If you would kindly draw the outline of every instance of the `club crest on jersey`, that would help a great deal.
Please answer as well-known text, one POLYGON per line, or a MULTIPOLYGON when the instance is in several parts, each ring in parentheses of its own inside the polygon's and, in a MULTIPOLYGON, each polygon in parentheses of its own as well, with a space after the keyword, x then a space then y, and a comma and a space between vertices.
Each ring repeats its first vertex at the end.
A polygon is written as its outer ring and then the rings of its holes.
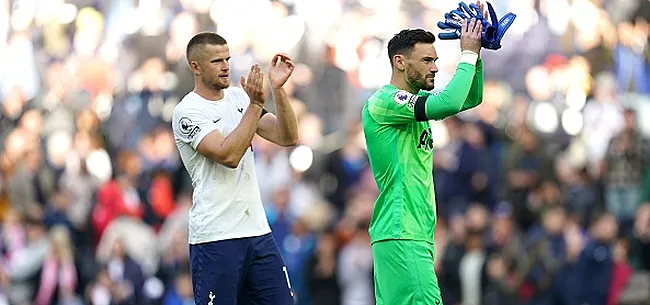
POLYGON ((395 93, 394 98, 395 102, 400 105, 406 104, 412 96, 412 94, 407 92, 403 91, 400 90, 395 93))
POLYGON ((195 136, 201 131, 200 127, 194 124, 191 119, 190 119, 186 117, 182 117, 179 122, 180 131, 191 139, 195 136))

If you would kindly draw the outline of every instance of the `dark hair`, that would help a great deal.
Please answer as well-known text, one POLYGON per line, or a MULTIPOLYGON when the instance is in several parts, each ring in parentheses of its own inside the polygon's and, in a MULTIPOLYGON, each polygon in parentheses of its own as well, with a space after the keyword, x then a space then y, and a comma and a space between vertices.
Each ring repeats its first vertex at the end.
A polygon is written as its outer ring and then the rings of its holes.
POLYGON ((432 33, 423 29, 405 29, 394 35, 392 39, 388 42, 388 56, 392 67, 393 65, 392 58, 397 54, 405 55, 409 55, 416 43, 429 43, 431 44, 435 42, 435 35, 432 33))
POLYGON ((201 32, 192 37, 187 46, 186 51, 186 57, 189 63, 192 59, 192 54, 196 48, 205 45, 226 45, 227 41, 223 37, 216 33, 212 32, 201 32))

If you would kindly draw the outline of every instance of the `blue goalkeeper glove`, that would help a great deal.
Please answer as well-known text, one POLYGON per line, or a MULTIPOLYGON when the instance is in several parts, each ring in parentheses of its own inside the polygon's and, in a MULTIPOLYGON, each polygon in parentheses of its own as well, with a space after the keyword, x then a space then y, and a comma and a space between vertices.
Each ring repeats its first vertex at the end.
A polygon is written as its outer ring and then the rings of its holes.
POLYGON ((462 21, 469 19, 471 15, 466 14, 463 10, 462 6, 465 5, 462 1, 459 5, 459 9, 452 10, 444 15, 445 21, 443 22, 441 21, 437 23, 438 27, 444 30, 452 30, 450 31, 438 33, 438 37, 443 40, 450 40, 459 39, 461 35, 462 21))
POLYGON ((441 40, 451 40, 460 38, 462 24, 462 20, 473 18, 480 20, 483 24, 482 43, 482 47, 488 49, 497 50, 501 48, 501 40, 505 33, 511 25, 516 17, 514 13, 510 12, 505 15, 499 20, 498 20, 492 5, 488 2, 488 12, 492 22, 490 23, 482 13, 477 5, 473 3, 468 6, 463 2, 459 2, 459 8, 445 14, 445 22, 438 22, 438 27, 444 30, 452 30, 445 32, 439 33, 438 36, 441 40))

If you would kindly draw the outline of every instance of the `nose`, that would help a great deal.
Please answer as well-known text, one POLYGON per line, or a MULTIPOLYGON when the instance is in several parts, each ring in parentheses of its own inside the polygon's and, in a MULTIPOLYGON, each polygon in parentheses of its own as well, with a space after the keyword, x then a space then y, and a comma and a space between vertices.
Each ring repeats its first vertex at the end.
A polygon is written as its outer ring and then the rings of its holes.
POLYGON ((437 73, 439 70, 436 64, 434 63, 432 63, 429 70, 432 73, 437 73))

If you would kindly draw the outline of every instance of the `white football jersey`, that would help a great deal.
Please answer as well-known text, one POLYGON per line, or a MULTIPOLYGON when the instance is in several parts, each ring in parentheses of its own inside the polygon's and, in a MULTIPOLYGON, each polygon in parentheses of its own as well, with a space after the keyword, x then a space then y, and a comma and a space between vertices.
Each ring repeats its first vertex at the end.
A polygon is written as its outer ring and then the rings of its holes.
POLYGON ((191 178, 193 187, 193 204, 189 212, 189 244, 195 244, 237 238, 259 236, 271 232, 261 199, 255 168, 252 146, 248 148, 237 167, 233 169, 222 165, 200 154, 196 149, 202 139, 212 131, 218 130, 225 138, 237 127, 250 102, 249 97, 242 88, 232 87, 224 90, 223 100, 215 101, 206 100, 194 92, 188 93, 174 109, 172 124, 175 141, 184 165, 191 178))

